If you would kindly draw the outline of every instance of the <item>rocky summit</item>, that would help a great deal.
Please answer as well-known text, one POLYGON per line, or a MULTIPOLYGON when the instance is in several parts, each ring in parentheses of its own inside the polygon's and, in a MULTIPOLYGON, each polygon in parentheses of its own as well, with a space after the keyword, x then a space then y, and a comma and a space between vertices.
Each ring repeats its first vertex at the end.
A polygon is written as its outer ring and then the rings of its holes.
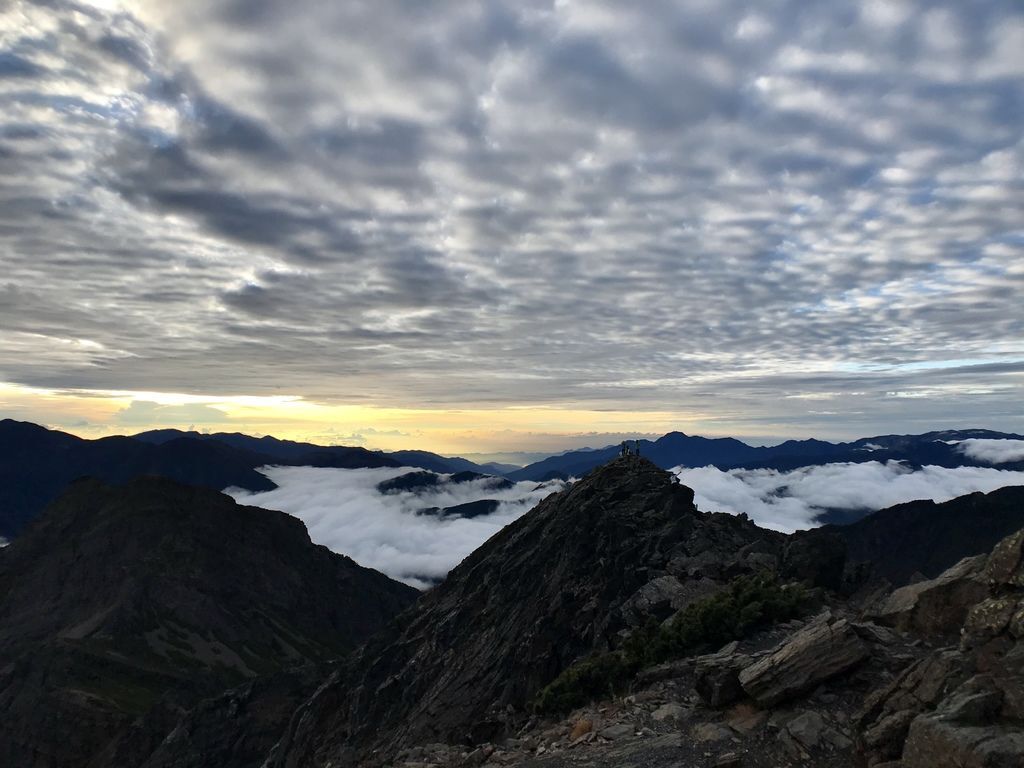
POLYGON ((104 754, 122 756, 108 765, 135 766, 166 737, 183 713, 204 698, 263 675, 340 657, 360 644, 418 596, 417 591, 311 543, 302 522, 283 513, 236 505, 227 495, 147 477, 116 487, 89 479, 77 482, 12 544, 0 551, 0 660, 0 765, 24 768, 62 768, 97 764, 104 754))
POLYGON ((338 672, 297 715, 272 764, 278 766, 340 765, 356 761, 378 749, 441 741, 470 744, 495 740, 516 732, 529 717, 532 699, 563 670, 587 655, 616 648, 631 631, 650 620, 659 621, 687 603, 718 591, 730 578, 755 571, 782 549, 783 537, 762 530, 740 516, 700 513, 693 504, 693 492, 648 461, 626 456, 609 463, 563 493, 553 495, 484 544, 402 618, 399 626, 368 644, 360 657, 338 672))

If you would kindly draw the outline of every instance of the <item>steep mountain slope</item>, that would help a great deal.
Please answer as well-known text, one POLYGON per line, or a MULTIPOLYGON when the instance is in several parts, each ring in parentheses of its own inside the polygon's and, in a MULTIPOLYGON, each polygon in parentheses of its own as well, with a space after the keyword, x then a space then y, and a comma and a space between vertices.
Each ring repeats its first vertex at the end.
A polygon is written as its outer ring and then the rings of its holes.
POLYGON ((894 585, 903 585, 916 573, 933 578, 963 558, 988 551, 1001 539, 1024 527, 1024 487, 1003 487, 987 494, 974 493, 937 504, 929 500, 910 502, 881 510, 849 525, 829 525, 809 532, 811 536, 838 535, 845 542, 849 561, 869 563, 876 575, 886 578, 894 585))
MULTIPOLYGON (((746 545, 777 547, 784 537, 761 530, 744 518, 699 513, 693 506, 693 492, 644 459, 617 459, 563 493, 550 496, 530 512, 498 533, 458 566, 441 585, 425 595, 390 631, 380 635, 333 677, 293 720, 294 728, 278 750, 275 766, 343 765, 368 748, 439 740, 476 741, 504 731, 543 686, 583 654, 613 646, 628 625, 624 604, 655 577, 675 572, 684 577, 696 561, 719 563, 723 571, 743 572, 742 554, 746 545)), ((714 590, 714 579, 692 579, 690 590, 714 590)))
POLYGON ((157 731, 135 735, 159 743, 166 734, 158 726, 173 724, 177 711, 258 674, 344 654, 366 639, 418 596, 417 591, 311 543, 302 522, 282 513, 237 505, 223 494, 148 477, 117 488, 91 479, 77 482, 0 555, 0 709, 0 764, 47 768, 83 765, 126 731, 134 719, 164 710, 171 714, 150 718, 157 731))
MULTIPOLYGON (((723 470, 739 468, 787 470, 832 462, 901 461, 915 467, 928 464, 946 467, 990 465, 965 456, 955 445, 946 442, 972 438, 995 439, 1024 439, 1020 435, 973 429, 932 432, 919 435, 893 435, 864 438, 849 443, 831 443, 819 440, 787 441, 775 446, 755 447, 731 438, 712 439, 671 432, 654 441, 640 440, 641 454, 662 468, 712 465, 723 470)), ((618 445, 599 449, 574 451, 544 459, 507 475, 512 480, 541 480, 556 474, 567 477, 580 476, 619 454, 618 445)), ((999 465, 1005 469, 1024 469, 1024 461, 999 465)))

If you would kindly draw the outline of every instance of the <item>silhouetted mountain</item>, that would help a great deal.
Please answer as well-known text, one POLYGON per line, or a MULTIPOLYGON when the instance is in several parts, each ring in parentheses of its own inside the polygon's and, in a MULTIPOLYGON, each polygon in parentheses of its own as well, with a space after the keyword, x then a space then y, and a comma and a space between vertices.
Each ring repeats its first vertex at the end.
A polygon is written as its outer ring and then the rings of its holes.
POLYGON ((964 558, 990 550, 999 540, 1024 527, 1024 486, 1000 488, 989 493, 972 493, 940 504, 927 500, 914 501, 883 509, 849 525, 829 525, 810 531, 810 535, 838 535, 845 541, 849 561, 870 563, 874 574, 885 578, 895 585, 905 584, 917 572, 932 579, 964 558))
POLYGON ((425 451, 417 450, 401 450, 387 454, 400 465, 420 468, 444 474, 469 471, 487 474, 502 474, 489 467, 476 463, 461 457, 445 457, 425 451))
POLYGON ((267 437, 255 438, 238 434, 207 435, 176 430, 160 430, 131 437, 118 436, 87 440, 29 423, 6 419, 0 422, 0 536, 12 538, 74 479, 88 475, 114 483, 146 475, 162 476, 181 482, 219 490, 232 486, 254 491, 273 490, 277 485, 255 469, 276 464, 303 466, 354 468, 367 467, 396 467, 400 464, 383 454, 356 447, 324 447, 267 437))
POLYGON ((174 438, 186 436, 204 440, 212 440, 277 458, 290 465, 349 468, 410 466, 444 474, 466 471, 482 472, 488 474, 502 474, 493 468, 475 463, 460 457, 444 457, 431 452, 416 450, 405 450, 388 453, 381 451, 372 451, 359 447, 337 446, 326 446, 280 439, 269 436, 258 438, 238 433, 211 433, 185 432, 171 428, 140 433, 132 437, 148 442, 161 443, 174 438))
POLYGON ((340 656, 358 645, 416 598, 419 592, 310 542, 302 522, 283 513, 238 505, 223 494, 149 477, 113 487, 92 479, 77 482, 0 555, 0 711, 0 764, 28 768, 83 767, 103 750, 123 754, 152 751, 187 707, 256 675, 340 656))
POLYGON ((176 438, 186 437, 198 440, 213 441, 233 447, 271 457, 287 465, 350 468, 379 467, 396 467, 402 464, 379 451, 370 451, 361 447, 339 446, 321 446, 314 444, 280 439, 270 436, 258 438, 239 433, 211 433, 187 432, 171 429, 164 429, 140 433, 132 437, 135 439, 160 445, 176 438))
MULTIPOLYGON (((993 439, 1024 439, 1021 435, 984 430, 971 429, 931 432, 919 435, 892 435, 863 438, 849 443, 833 443, 817 440, 787 441, 775 446, 756 447, 731 438, 712 439, 672 432, 654 441, 639 440, 641 454, 662 468, 712 466, 722 469, 774 469, 782 471, 834 462, 901 461, 915 468, 927 465, 947 467, 991 465, 964 455, 957 447, 946 442, 972 438, 993 439)), ((553 477, 578 477, 618 455, 620 446, 608 446, 603 448, 573 451, 547 458, 506 475, 513 480, 541 480, 553 477)), ((1000 469, 1024 469, 1024 461, 999 464, 1000 469)))
POLYGON ((3 419, 0 423, 0 534, 9 538, 15 535, 73 480, 83 476, 93 476, 109 482, 121 482, 144 475, 159 475, 183 482, 218 490, 231 486, 257 491, 272 490, 276 485, 254 468, 273 462, 268 456, 231 447, 215 441, 206 442, 187 438, 176 438, 155 445, 124 437, 111 437, 94 440, 85 440, 62 432, 52 431, 31 423, 3 419))

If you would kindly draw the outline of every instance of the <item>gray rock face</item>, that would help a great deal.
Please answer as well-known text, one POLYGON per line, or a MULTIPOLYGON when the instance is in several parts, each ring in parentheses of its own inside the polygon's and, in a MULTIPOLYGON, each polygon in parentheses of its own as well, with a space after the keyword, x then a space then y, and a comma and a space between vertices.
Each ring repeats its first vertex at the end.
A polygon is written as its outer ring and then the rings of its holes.
MULTIPOLYGON (((869 697, 863 717, 865 745, 873 759, 901 758, 904 768, 998 768, 1024 765, 1024 645, 1014 621, 1024 596, 1024 530, 1000 542, 989 556, 963 562, 940 577, 941 585, 925 581, 926 591, 937 590, 963 597, 966 581, 972 594, 980 583, 985 586, 982 597, 973 607, 957 605, 957 612, 966 612, 960 648, 938 651, 910 667, 885 688, 869 697)), ((905 594, 899 598, 905 606, 917 602, 905 594)), ((943 615, 927 611, 923 615, 943 615)))
POLYGON ((911 629, 927 634, 958 634, 970 609, 988 594, 988 588, 983 573, 988 556, 980 555, 962 560, 936 578, 908 585, 894 591, 871 615, 876 621, 906 631, 911 629))
POLYGON ((770 707, 809 691, 822 682, 851 669, 863 661, 868 655, 868 648, 845 619, 834 620, 828 615, 794 634, 767 656, 739 672, 739 681, 744 691, 761 705, 770 707))
POLYGON ((693 593, 677 577, 666 575, 651 580, 625 601, 621 609, 625 622, 631 626, 641 626, 651 619, 662 621, 668 618, 693 600, 693 593))
POLYGON ((1002 696, 989 679, 973 678, 941 703, 934 712, 917 716, 911 723, 902 755, 902 763, 907 768, 1015 768, 1024 764, 1024 730, 1018 725, 998 721, 1002 696))
POLYGON ((740 699, 744 694, 739 678, 739 673, 754 662, 750 655, 736 653, 737 643, 730 643, 727 647, 714 654, 699 657, 695 659, 694 680, 694 687, 701 699, 710 707, 722 708, 740 699))

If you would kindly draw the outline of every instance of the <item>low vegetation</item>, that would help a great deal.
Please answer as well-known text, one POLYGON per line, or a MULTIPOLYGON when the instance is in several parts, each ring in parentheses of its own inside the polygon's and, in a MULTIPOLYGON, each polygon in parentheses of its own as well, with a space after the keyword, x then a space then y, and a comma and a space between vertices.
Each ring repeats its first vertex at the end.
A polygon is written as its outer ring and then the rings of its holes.
POLYGON ((618 651, 590 657, 569 667, 539 693, 535 701, 535 708, 539 713, 552 714, 565 712, 602 697, 616 694, 624 690, 638 671, 646 667, 674 659, 710 652, 733 640, 742 639, 761 627, 795 618, 803 612, 808 602, 808 593, 802 586, 781 584, 773 574, 737 577, 721 592, 690 605, 665 624, 653 622, 633 633, 618 651))

